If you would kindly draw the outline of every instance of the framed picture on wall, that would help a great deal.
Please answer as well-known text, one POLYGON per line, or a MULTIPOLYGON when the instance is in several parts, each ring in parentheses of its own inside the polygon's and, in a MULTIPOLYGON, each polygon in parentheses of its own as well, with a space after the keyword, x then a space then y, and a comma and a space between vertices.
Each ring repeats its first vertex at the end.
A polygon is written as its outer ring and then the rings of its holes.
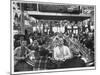
POLYGON ((15 74, 32 73, 54 72, 64 71, 79 70, 95 69, 96 62, 95 58, 96 54, 95 33, 96 33, 95 30, 96 25, 95 20, 95 10, 96 6, 95 5, 91 5, 71 4, 58 3, 46 2, 28 1, 20 0, 22 1, 16 0, 11 0, 11 15, 11 29, 11 51, 10 49, 11 55, 11 74, 15 74))

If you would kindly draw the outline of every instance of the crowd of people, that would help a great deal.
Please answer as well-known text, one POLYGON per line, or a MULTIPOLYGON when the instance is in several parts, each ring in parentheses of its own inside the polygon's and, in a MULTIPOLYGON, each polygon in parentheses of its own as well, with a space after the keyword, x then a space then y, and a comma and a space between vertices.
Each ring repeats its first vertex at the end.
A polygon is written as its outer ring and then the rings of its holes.
POLYGON ((20 34, 14 35, 14 67, 15 72, 24 71, 32 71, 36 70, 51 69, 68 68, 80 67, 93 66, 94 64, 94 32, 83 32, 77 35, 76 35, 72 33, 68 34, 67 32, 62 33, 56 32, 57 33, 52 32, 52 34, 42 33, 37 31, 31 32, 27 32, 29 31, 25 30, 25 35, 20 34), (92 62, 92 65, 86 64, 90 62, 92 62), (80 49, 83 48, 83 50, 80 49), (89 55, 88 56, 88 57, 85 56, 89 55))
MULTIPOLYGON (((94 24, 92 20, 94 16, 90 13, 91 11, 94 13, 94 10, 86 7, 86 9, 84 6, 82 12, 87 12, 84 14, 89 14, 89 12, 92 16, 93 17, 91 17, 87 19, 81 19, 80 21, 76 20, 74 22, 72 18, 72 22, 71 20, 49 20, 39 19, 39 20, 30 15, 26 13, 22 11, 21 4, 19 3, 13 3, 13 31, 17 30, 19 32, 16 34, 14 34, 13 42, 14 54, 14 70, 15 72, 30 71, 44 70, 55 69, 69 68, 88 67, 93 66, 95 65, 94 52, 95 54, 94 48, 95 50, 94 39, 94 32, 95 34, 94 28, 94 24), (23 12, 23 14, 21 13, 23 12), (24 34, 21 34, 22 33, 24 34)), ((25 8, 27 9, 26 6, 25 8)), ((31 10, 31 7, 30 8, 31 10)))

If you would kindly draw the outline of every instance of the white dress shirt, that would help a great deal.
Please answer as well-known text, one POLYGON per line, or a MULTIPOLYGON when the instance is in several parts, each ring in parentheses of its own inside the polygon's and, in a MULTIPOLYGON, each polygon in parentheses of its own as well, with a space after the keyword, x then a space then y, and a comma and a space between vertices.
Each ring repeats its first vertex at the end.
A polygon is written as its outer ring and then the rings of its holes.
POLYGON ((63 45, 62 47, 61 47, 58 46, 54 48, 54 59, 57 60, 61 60, 66 59, 64 60, 71 58, 72 56, 72 55, 69 48, 68 47, 63 45))

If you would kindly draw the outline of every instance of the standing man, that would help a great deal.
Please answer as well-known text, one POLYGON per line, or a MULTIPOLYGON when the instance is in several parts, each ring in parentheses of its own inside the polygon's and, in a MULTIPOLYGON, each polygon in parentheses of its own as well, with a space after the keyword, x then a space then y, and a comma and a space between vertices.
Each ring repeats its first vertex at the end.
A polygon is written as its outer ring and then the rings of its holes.
POLYGON ((15 72, 24 71, 32 71, 33 67, 26 63, 25 59, 27 54, 29 54, 27 53, 31 51, 26 47, 27 43, 26 41, 22 41, 21 44, 21 46, 20 46, 16 48, 15 47, 14 54, 14 70, 15 72))

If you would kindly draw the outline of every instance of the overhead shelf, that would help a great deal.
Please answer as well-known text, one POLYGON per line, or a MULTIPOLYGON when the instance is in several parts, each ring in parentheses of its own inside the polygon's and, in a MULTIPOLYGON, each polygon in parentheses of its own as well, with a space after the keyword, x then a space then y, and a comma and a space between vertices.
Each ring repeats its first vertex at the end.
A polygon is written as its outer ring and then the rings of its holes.
POLYGON ((66 20, 64 19, 70 20, 81 21, 91 17, 91 15, 79 14, 70 14, 58 13, 54 13, 46 12, 32 11, 24 11, 24 13, 26 13, 31 16, 35 17, 37 19, 43 19, 50 20, 54 19, 59 20, 66 20))

